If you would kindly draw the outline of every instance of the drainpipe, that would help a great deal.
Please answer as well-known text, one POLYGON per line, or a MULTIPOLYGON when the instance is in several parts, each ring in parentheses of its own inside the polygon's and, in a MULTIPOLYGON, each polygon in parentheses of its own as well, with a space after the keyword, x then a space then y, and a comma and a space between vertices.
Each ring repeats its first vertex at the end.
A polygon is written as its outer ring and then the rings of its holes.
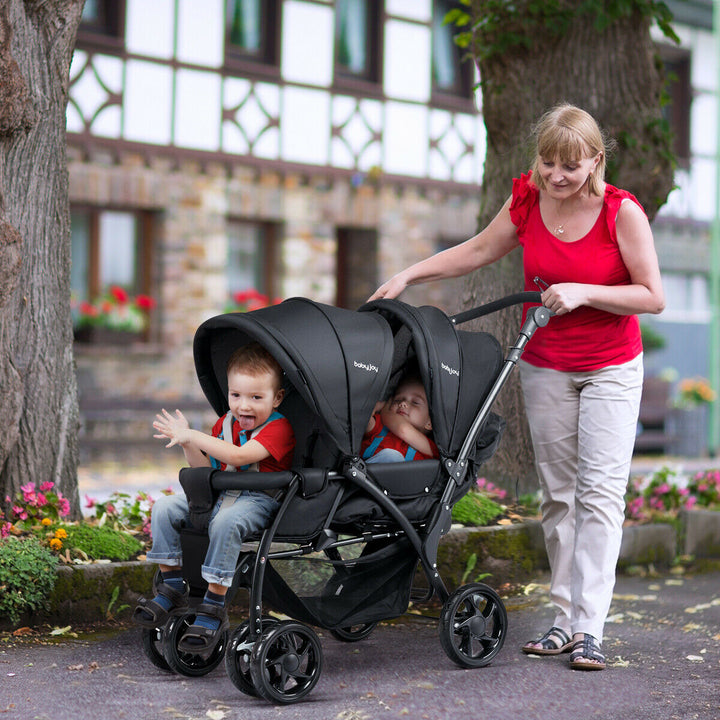
MULTIPOLYGON (((711 312, 710 341, 710 382, 716 393, 720 393, 720 0, 713 0, 713 25, 716 59, 716 148, 715 152, 716 166, 715 210, 711 237, 710 296, 711 312)), ((711 404, 708 434, 708 450, 712 458, 716 456, 720 442, 720 398, 716 397, 715 401, 711 404)))

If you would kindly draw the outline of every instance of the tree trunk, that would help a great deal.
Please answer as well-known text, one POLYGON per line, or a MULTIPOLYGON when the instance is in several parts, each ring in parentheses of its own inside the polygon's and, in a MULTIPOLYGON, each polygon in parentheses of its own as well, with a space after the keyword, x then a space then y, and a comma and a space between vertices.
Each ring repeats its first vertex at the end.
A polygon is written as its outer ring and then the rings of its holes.
POLYGON ((78 423, 77 392, 72 349, 72 328, 70 312, 70 231, 66 158, 65 121, 70 63, 84 0, 0 0, 0 501, 13 496, 25 483, 52 481, 71 503, 71 516, 79 517, 77 485, 77 439, 78 423))
MULTIPOLYGON (((529 169, 533 159, 532 126, 546 110, 565 100, 588 110, 618 147, 614 157, 609 157, 607 181, 635 193, 651 219, 666 198, 672 184, 672 165, 668 134, 662 132, 660 97, 662 82, 649 32, 649 20, 637 12, 615 21, 603 30, 596 29, 592 15, 575 14, 563 34, 539 26, 533 30, 531 47, 517 45, 487 56, 476 46, 475 51, 483 84, 483 115, 487 130, 487 147, 478 227, 484 228, 510 194, 513 178, 529 169)), ((509 424, 503 441, 493 460, 482 470, 492 481, 511 490, 529 491, 535 488, 534 461, 517 373, 513 374, 496 407, 509 424)), ((466 283, 465 299, 470 307, 523 289, 522 256, 519 248, 497 264, 470 275, 466 283)), ((520 325, 520 308, 497 314, 484 321, 483 328, 494 334, 506 349, 513 343, 520 325)), ((482 18, 487 0, 473 0, 474 21, 482 18)))

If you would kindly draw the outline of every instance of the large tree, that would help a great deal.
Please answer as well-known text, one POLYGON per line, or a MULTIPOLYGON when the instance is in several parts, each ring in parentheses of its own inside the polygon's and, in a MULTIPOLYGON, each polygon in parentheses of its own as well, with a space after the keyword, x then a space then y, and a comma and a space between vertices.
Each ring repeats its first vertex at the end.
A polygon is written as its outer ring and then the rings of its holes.
MULTIPOLYGON (((513 178, 528 170, 532 158, 531 129, 542 113, 564 100, 588 110, 618 147, 609 160, 607 180, 636 194, 651 220, 671 189, 673 172, 670 133, 662 115, 664 73, 650 34, 651 23, 657 22, 669 38, 676 39, 669 24, 672 16, 664 3, 652 0, 461 0, 468 13, 455 12, 453 17, 466 31, 462 36, 478 64, 482 85, 483 115, 487 131, 487 150, 481 194, 480 228, 485 226, 509 195, 513 178)), ((533 456, 516 373, 501 396, 498 407, 508 423, 506 438, 487 472, 497 481, 526 489, 531 486, 533 456)), ((522 289, 522 258, 519 249, 498 263, 468 277, 466 302, 472 306, 522 289)), ((515 338, 520 319, 519 310, 495 316, 491 330, 506 348, 515 338)))
POLYGON ((65 117, 69 80, 69 68, 84 0, 0 0, 0 502, 28 482, 53 481, 71 503, 73 517, 79 513, 77 486, 77 447, 78 415, 70 311, 70 260, 68 183, 66 163, 65 117))

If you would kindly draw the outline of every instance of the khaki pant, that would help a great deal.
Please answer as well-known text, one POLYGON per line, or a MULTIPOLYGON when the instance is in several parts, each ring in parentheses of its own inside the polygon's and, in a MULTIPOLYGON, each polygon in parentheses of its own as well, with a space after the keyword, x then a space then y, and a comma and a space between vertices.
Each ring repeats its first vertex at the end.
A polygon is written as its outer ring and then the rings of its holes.
POLYGON ((531 366, 523 361, 519 362, 523 390, 542 493, 542 526, 551 569, 550 597, 557 610, 554 625, 570 633, 589 633, 602 642, 604 625, 611 602, 624 518, 624 501, 636 433, 643 378, 642 354, 630 362, 589 372, 563 372, 531 366))

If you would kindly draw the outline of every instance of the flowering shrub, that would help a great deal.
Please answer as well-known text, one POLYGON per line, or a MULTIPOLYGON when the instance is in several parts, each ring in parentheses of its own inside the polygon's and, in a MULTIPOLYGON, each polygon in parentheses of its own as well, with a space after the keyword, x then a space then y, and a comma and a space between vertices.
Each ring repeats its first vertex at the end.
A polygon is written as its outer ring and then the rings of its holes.
POLYGON ((225 307, 224 312, 247 312, 278 304, 283 300, 280 298, 276 298, 271 301, 269 297, 252 288, 233 293, 231 297, 231 302, 225 307))
MULTIPOLYGON (((32 482, 23 485, 13 501, 7 496, 4 502, 11 504, 10 513, 10 521, 19 528, 26 529, 36 524, 42 523, 46 520, 55 521, 68 515, 70 511, 70 504, 60 491, 53 491, 54 484, 51 480, 43 483, 38 487, 32 482)), ((5 537, 8 533, 9 529, 3 525, 2 533, 5 537)))
POLYGON ((507 491, 494 485, 492 482, 487 481, 485 477, 479 477, 476 482, 477 491, 488 496, 492 499, 497 501, 504 500, 507 495, 507 491))
POLYGON ((118 286, 111 286, 105 295, 91 302, 87 301, 73 302, 74 327, 78 329, 86 327, 97 327, 135 332, 142 332, 147 326, 150 312, 156 305, 155 300, 149 296, 140 294, 134 297, 130 296, 125 289, 118 286))
POLYGON ((675 403, 677 407, 686 408, 696 407, 705 404, 713 402, 716 398, 716 394, 706 379, 698 377, 694 378, 685 378, 681 380, 678 385, 675 403))
POLYGON ((639 477, 631 478, 626 496, 626 518, 637 521, 645 521, 675 513, 679 510, 700 507, 720 510, 720 470, 712 470, 697 473, 687 481, 675 482, 676 472, 666 467, 664 467, 652 475, 650 479, 639 477))
MULTIPOLYGON (((87 495, 85 496, 86 504, 84 508, 94 510, 94 516, 99 526, 106 525, 113 528, 128 531, 140 532, 150 536, 150 526, 151 510, 155 500, 148 494, 144 492, 139 492, 134 499, 127 493, 115 492, 105 501, 100 503, 87 495)), ((170 488, 161 492, 166 495, 174 494, 170 488)))

